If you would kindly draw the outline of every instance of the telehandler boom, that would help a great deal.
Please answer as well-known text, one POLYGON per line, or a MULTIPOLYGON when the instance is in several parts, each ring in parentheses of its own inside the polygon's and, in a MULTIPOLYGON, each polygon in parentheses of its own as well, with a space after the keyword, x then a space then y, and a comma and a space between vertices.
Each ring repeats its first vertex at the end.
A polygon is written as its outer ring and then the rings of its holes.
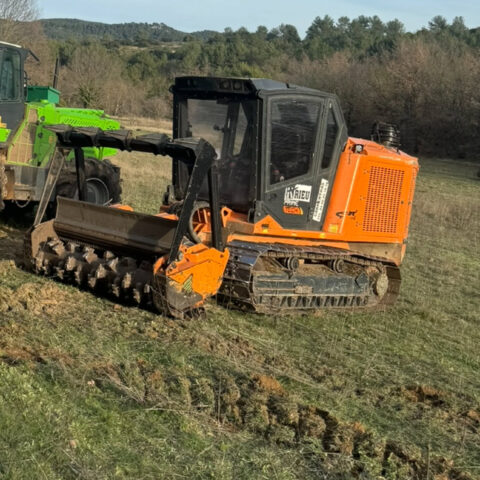
POLYGON ((26 261, 36 272, 69 281, 118 298, 126 298, 175 316, 190 315, 201 310, 207 298, 215 295, 224 306, 265 313, 282 313, 330 308, 376 308, 393 303, 399 293, 400 279, 399 267, 404 257, 418 161, 400 150, 392 128, 384 138, 377 132, 378 143, 349 137, 337 96, 324 92, 265 79, 179 77, 171 89, 174 96, 173 141, 158 133, 135 138, 131 132, 73 128, 66 126, 53 127, 62 149, 79 151, 85 145, 147 151, 172 157, 172 184, 168 187, 159 215, 151 216, 136 213, 128 206, 106 207, 60 198, 56 219, 36 225, 26 238, 26 261))

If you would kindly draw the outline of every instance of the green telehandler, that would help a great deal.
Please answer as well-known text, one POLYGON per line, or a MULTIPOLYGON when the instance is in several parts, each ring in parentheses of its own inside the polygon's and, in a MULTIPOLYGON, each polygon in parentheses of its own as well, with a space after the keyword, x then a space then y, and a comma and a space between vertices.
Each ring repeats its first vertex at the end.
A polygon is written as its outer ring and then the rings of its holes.
MULTIPOLYGON (((19 207, 34 206, 40 200, 51 162, 56 152, 56 135, 47 128, 50 124, 64 124, 76 127, 98 127, 106 130, 119 129, 119 123, 105 115, 102 110, 71 108, 61 108, 57 106, 59 102, 59 91, 49 86, 29 86, 24 68, 26 58, 34 53, 20 46, 0 41, 0 210, 12 211, 19 207)), ((86 200, 98 204, 117 203, 120 199, 121 189, 119 168, 113 165, 107 158, 115 154, 117 150, 109 148, 85 147, 83 151, 85 159, 86 189, 86 200)), ((74 198, 78 197, 78 189, 75 172, 75 164, 72 154, 67 157, 51 200, 58 196, 74 198)))

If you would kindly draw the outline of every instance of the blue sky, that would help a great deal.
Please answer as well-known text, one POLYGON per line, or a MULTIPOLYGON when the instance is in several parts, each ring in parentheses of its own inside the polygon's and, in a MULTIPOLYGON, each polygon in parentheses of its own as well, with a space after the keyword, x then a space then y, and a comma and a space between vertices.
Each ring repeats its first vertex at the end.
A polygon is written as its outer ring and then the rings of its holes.
POLYGON ((367 0, 360 1, 348 0, 183 0, 122 0, 38 0, 42 18, 76 18, 107 23, 140 22, 162 22, 176 29, 188 32, 207 29, 223 31, 226 26, 235 29, 243 26, 252 31, 260 24, 270 28, 286 23, 295 25, 302 37, 315 17, 327 14, 336 19, 341 16, 352 18, 362 15, 377 15, 385 21, 397 18, 405 24, 407 30, 413 31, 428 25, 428 21, 435 15, 443 15, 450 21, 456 16, 463 16, 467 26, 472 28, 480 25, 480 0, 405 0, 395 1, 367 0))

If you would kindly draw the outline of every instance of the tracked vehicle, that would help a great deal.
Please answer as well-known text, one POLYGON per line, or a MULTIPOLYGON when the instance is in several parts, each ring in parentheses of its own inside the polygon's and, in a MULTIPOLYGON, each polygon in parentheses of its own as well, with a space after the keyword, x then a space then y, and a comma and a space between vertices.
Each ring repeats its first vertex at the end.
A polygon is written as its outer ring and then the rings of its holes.
MULTIPOLYGON (((115 129, 120 127, 118 122, 106 116, 102 110, 58 107, 60 92, 53 87, 27 85, 27 78, 24 68, 27 57, 35 54, 17 45, 0 42, 0 210, 7 206, 8 212, 20 213, 13 206, 25 207, 34 205, 40 200, 56 145, 56 136, 45 125, 61 123, 79 127, 97 127, 105 129, 115 129)), ((119 168, 111 164, 107 158, 115 154, 116 150, 100 147, 87 146, 84 150, 86 158, 87 191, 88 199, 92 202, 102 204, 119 201, 121 192, 119 168)), ((75 197, 77 193, 73 155, 69 155, 66 160, 63 171, 58 180, 52 199, 57 195, 75 197)))
MULTIPOLYGON (((119 298, 126 298, 178 317, 200 311, 207 297, 215 296, 222 305, 263 313, 282 313, 326 308, 371 309, 392 304, 400 291, 400 265, 404 256, 418 163, 416 159, 399 150, 397 138, 377 136, 377 142, 349 137, 337 96, 302 87, 264 79, 177 77, 174 86, 173 140, 154 134, 135 138, 131 132, 55 127, 62 148, 80 153, 83 145, 145 151, 172 156, 172 183, 165 194, 158 216, 141 215, 124 206, 108 208, 60 198, 56 220, 36 225, 26 239, 26 263, 38 273, 53 276, 119 298)), ((78 177, 81 184, 83 176, 80 168, 78 177)))

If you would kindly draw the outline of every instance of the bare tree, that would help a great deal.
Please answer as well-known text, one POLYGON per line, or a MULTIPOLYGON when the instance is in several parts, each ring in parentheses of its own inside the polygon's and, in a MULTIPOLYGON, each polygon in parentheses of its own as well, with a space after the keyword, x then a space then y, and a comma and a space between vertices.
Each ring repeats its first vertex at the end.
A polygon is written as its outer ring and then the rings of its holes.
POLYGON ((17 42, 21 42, 27 34, 24 23, 36 20, 38 16, 37 0, 0 0, 0 39, 4 41, 17 42))
POLYGON ((91 45, 77 47, 68 66, 63 69, 60 78, 60 87, 64 100, 70 105, 75 105, 84 108, 103 108, 108 114, 118 115, 135 112, 143 96, 136 89, 132 88, 123 77, 123 66, 120 58, 104 47, 98 44, 91 45))
POLYGON ((33 51, 41 60, 41 62, 34 61, 32 57, 28 57, 26 68, 30 82, 36 84, 47 84, 51 82, 54 60, 54 53, 50 47, 47 39, 44 34, 41 22, 37 20, 39 14, 37 0, 0 0, 0 41, 2 41, 18 44, 33 51))

